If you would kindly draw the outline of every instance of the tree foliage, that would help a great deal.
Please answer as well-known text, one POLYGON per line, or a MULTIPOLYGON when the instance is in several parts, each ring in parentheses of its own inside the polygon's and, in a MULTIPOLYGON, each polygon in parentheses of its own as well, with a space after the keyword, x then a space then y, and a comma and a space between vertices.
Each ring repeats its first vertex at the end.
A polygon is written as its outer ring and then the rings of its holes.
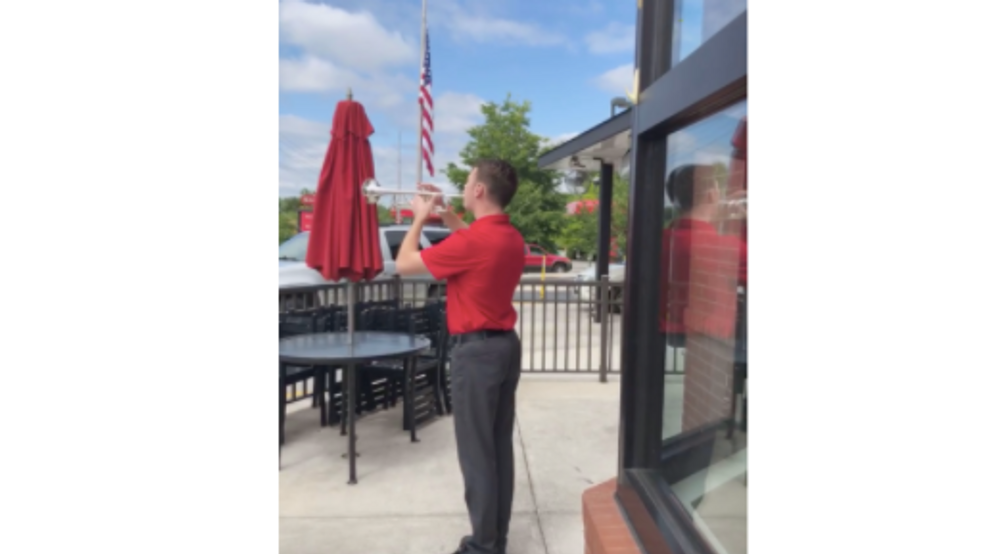
MULTIPOLYGON (((507 210, 513 224, 522 234, 527 242, 538 244, 548 249, 554 249, 564 224, 565 196, 556 189, 558 178, 556 172, 538 168, 538 157, 547 150, 548 139, 531 132, 529 115, 531 108, 530 101, 514 102, 509 95, 501 105, 490 101, 481 107, 484 122, 467 130, 471 138, 459 154, 464 166, 449 163, 444 171, 452 183, 461 191, 464 187, 473 164, 482 158, 501 158, 512 164, 518 174, 519 188, 507 210)), ((456 212, 462 209, 461 200, 455 202, 456 212)))
MULTIPOLYGON (((594 256, 598 254, 599 218, 598 208, 591 210, 582 210, 567 217, 561 242, 568 251, 594 256)), ((611 210, 611 252, 614 248, 621 254, 626 252, 629 223, 629 182, 618 175, 613 176, 613 192, 611 210)), ((598 200, 599 196, 597 180, 598 173, 591 173, 588 177, 586 191, 572 200, 598 200)))
POLYGON ((298 196, 290 197, 283 197, 279 198, 279 243, 282 243, 297 234, 298 230, 298 212, 301 206, 300 199, 300 195, 309 194, 312 192, 307 189, 303 189, 298 196))

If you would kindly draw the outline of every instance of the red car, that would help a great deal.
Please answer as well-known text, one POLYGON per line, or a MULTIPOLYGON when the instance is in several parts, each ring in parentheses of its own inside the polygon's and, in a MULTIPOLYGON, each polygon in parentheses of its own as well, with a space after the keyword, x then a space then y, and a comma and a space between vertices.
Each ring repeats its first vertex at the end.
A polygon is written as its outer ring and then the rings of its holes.
POLYGON ((571 271, 572 263, 569 258, 548 252, 543 248, 537 245, 532 244, 528 244, 526 248, 525 265, 525 271, 530 272, 540 272, 543 264, 548 272, 558 273, 571 271))

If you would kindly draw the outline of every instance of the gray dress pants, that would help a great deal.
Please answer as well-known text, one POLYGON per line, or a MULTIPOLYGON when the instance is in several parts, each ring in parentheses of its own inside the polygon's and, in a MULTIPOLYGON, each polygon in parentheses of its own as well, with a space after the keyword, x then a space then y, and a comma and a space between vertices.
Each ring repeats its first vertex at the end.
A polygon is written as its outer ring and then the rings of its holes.
POLYGON ((451 350, 451 371, 452 409, 459 462, 465 485, 465 498, 472 526, 472 535, 463 538, 462 545, 469 554, 499 554, 505 550, 511 514, 514 488, 514 461, 512 437, 515 420, 515 398, 521 371, 521 343, 515 331, 483 339, 464 343, 451 350))

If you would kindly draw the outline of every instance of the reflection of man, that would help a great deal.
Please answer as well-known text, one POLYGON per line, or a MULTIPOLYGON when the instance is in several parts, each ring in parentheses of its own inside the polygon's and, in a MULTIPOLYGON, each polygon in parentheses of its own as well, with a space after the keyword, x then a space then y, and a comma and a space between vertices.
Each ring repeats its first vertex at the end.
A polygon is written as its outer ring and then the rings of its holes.
MULTIPOLYGON (((521 371, 521 343, 514 329, 517 315, 511 302, 525 265, 525 241, 504 212, 518 188, 516 172, 508 163, 500 160, 477 161, 463 191, 464 206, 477 218, 469 227, 450 211, 443 214, 443 221, 453 232, 446 240, 422 252, 418 251, 419 234, 433 207, 441 202, 439 195, 429 200, 417 195, 412 203, 415 219, 399 251, 397 270, 402 275, 429 273, 438 280, 447 279, 448 327, 451 336, 451 381, 455 434, 461 471, 464 479, 466 502, 472 526, 472 535, 462 539, 457 554, 504 554, 506 546, 514 486, 514 457, 512 447, 516 393, 521 371)), ((437 192, 436 186, 422 185, 424 189, 437 192)))
POLYGON ((737 284, 746 285, 746 244, 737 237, 720 234, 715 225, 722 212, 722 198, 713 165, 687 164, 672 170, 667 182, 667 194, 678 207, 681 214, 664 233, 662 253, 662 279, 660 313, 660 325, 663 332, 678 338, 688 332, 699 332, 724 338, 732 338, 735 326, 737 284))

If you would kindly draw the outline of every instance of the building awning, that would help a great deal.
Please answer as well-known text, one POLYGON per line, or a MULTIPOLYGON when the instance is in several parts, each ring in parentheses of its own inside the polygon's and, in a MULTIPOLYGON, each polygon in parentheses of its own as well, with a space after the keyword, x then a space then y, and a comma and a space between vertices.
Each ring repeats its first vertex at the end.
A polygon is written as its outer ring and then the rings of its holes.
POLYGON ((601 169, 599 159, 618 166, 631 148, 632 108, 626 110, 556 147, 542 155, 538 161, 539 168, 563 171, 577 170, 594 171, 601 169))

